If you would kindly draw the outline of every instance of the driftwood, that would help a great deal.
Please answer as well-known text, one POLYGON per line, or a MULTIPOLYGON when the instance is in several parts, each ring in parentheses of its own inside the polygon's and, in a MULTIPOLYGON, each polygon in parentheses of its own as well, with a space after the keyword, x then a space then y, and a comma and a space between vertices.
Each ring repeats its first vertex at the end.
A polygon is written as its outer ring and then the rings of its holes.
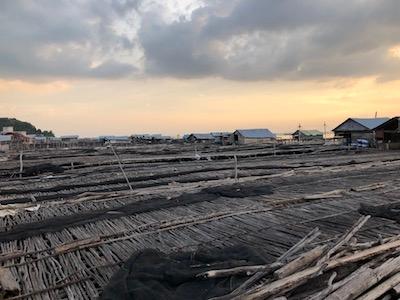
POLYGON ((315 240, 321 233, 320 232, 319 228, 315 228, 297 243, 286 252, 277 259, 277 261, 285 261, 291 256, 295 254, 302 249, 308 244, 315 240))
MULTIPOLYGON (((212 300, 222 300, 231 299, 243 293, 250 287, 275 270, 271 269, 266 269, 268 270, 261 271, 256 273, 247 280, 237 288, 229 294, 219 297, 212 298, 212 300)), ((277 259, 276 263, 281 263, 285 261, 289 257, 293 255, 300 250, 317 238, 320 234, 319 228, 315 228, 310 232, 303 238, 277 259)))
POLYGON ((307 267, 313 262, 319 258, 324 252, 326 246, 319 246, 301 255, 297 258, 291 262, 274 272, 274 276, 279 279, 281 279, 301 270, 306 267, 307 267))
POLYGON ((339 239, 323 257, 319 260, 318 265, 320 265, 324 263, 337 251, 344 245, 349 242, 351 238, 355 235, 355 233, 359 231, 365 223, 369 220, 370 216, 363 216, 339 239))
POLYGON ((276 295, 283 291, 291 290, 297 287, 309 279, 318 275, 323 270, 328 270, 351 263, 361 261, 400 247, 400 241, 396 241, 391 243, 390 243, 362 251, 352 255, 327 262, 326 265, 318 265, 293 274, 287 277, 258 288, 254 292, 248 293, 244 299, 248 300, 253 299, 264 299, 270 296, 276 295))
POLYGON ((328 282, 328 286, 327 288, 308 297, 307 300, 321 300, 325 299, 328 295, 340 288, 357 276, 362 273, 369 268, 374 266, 383 259, 386 255, 387 254, 383 254, 383 255, 377 257, 362 266, 341 280, 331 284, 331 286, 328 282))
POLYGON ((242 274, 249 276, 254 274, 258 272, 272 272, 277 269, 283 265, 282 263, 277 262, 269 265, 249 266, 245 266, 228 269, 216 270, 209 271, 202 273, 198 274, 196 277, 212 278, 229 277, 227 276, 238 275, 244 275, 242 274))
POLYGON ((400 273, 396 274, 377 286, 362 296, 357 299, 361 300, 374 300, 378 298, 383 295, 390 290, 400 284, 400 273))
POLYGON ((326 300, 350 300, 354 299, 359 296, 364 292, 384 278, 389 275, 400 270, 400 256, 393 259, 388 260, 380 266, 374 269, 369 268, 355 277, 345 285, 327 297, 326 300))

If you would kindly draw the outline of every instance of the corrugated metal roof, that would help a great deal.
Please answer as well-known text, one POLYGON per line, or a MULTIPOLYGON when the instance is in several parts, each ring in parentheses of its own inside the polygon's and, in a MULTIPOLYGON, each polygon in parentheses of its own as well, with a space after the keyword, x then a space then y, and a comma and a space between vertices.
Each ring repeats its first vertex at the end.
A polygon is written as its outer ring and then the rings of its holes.
POLYGON ((386 117, 384 118, 351 118, 351 119, 365 127, 372 130, 373 129, 388 121, 391 118, 386 118, 386 117))
POLYGON ((268 129, 237 129, 239 130, 235 130, 244 137, 247 138, 276 138, 276 135, 273 133, 268 129))

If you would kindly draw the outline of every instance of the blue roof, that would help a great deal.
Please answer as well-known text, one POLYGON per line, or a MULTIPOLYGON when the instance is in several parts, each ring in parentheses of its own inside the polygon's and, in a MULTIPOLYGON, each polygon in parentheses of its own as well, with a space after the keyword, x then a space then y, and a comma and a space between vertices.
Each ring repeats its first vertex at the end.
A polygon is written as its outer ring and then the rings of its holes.
POLYGON ((391 118, 350 118, 353 120, 363 126, 371 130, 381 125, 389 120, 391 118))
POLYGON ((244 137, 247 138, 276 138, 276 135, 273 133, 268 129, 237 129, 239 130, 235 130, 244 137))

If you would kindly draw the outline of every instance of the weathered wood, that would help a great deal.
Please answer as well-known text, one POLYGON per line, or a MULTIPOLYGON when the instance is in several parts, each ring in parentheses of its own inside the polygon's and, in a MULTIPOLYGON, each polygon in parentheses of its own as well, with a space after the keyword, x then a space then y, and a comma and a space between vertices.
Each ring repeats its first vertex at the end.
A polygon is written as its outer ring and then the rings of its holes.
POLYGON ((317 264, 320 265, 324 263, 337 251, 351 239, 363 226, 370 218, 370 216, 363 216, 340 238, 318 262, 317 264))
POLYGON ((130 190, 131 191, 133 192, 134 191, 132 186, 126 174, 124 169, 120 158, 116 152, 112 144, 110 143, 109 145, 112 150, 112 151, 118 162, 119 167, 125 179, 130 190))
POLYGON ((373 267, 378 263, 385 258, 386 254, 382 255, 377 257, 364 264, 359 268, 341 280, 336 282, 331 285, 329 285, 329 283, 327 288, 308 297, 307 300, 323 300, 330 294, 340 288, 346 284, 354 278, 365 271, 366 270, 371 267, 373 267))
POLYGON ((379 298, 379 297, 383 295, 391 289, 400 284, 400 273, 397 273, 388 279, 371 290, 367 292, 367 293, 356 299, 359 300, 375 300, 379 298))
POLYGON ((319 246, 301 255, 297 258, 274 272, 274 276, 279 279, 281 279, 299 271, 307 267, 321 256, 326 248, 326 246, 319 246))
POLYGON ((76 249, 80 249, 82 247, 88 246, 94 243, 97 243, 101 241, 101 239, 98 235, 97 237, 87 238, 89 239, 80 240, 64 244, 56 247, 54 251, 57 255, 72 251, 76 249))
POLYGON ((309 279, 318 275, 322 270, 327 271, 340 266, 364 260, 400 247, 400 240, 382 245, 356 253, 352 255, 327 262, 326 265, 318 265, 293 274, 287 277, 273 282, 261 287, 247 295, 244 299, 248 300, 259 299, 265 299, 265 298, 279 293, 284 290, 289 290, 295 288, 309 279))
POLYGON ((387 276, 391 274, 400 270, 400 256, 393 259, 388 260, 380 266, 374 269, 369 268, 364 271, 356 276, 345 285, 327 297, 326 300, 350 300, 355 299, 372 286, 376 284, 381 280, 387 276))
POLYGON ((289 258, 291 256, 295 254, 302 249, 308 244, 315 240, 321 233, 320 232, 318 227, 316 227, 303 238, 277 259, 277 261, 283 262, 289 258))
POLYGON ((249 266, 243 266, 234 268, 217 270, 213 270, 198 274, 196 277, 212 278, 216 278, 225 277, 236 275, 245 275, 249 276, 254 274, 258 272, 272 272, 277 269, 283 265, 282 263, 277 262, 269 265, 249 266))

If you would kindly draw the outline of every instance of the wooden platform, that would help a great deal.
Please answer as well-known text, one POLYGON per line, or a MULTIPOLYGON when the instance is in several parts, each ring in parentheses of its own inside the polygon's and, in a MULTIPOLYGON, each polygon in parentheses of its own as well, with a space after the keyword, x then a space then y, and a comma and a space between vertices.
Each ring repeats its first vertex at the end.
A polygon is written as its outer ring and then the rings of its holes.
MULTIPOLYGON (((0 164, 0 228, 0 261, 20 282, 25 299, 95 299, 121 264, 137 249, 156 248, 166 252, 179 251, 195 251, 198 246, 218 248, 240 243, 260 248, 271 261, 287 250, 317 225, 323 233, 319 240, 329 240, 341 234, 361 216, 357 212, 360 203, 380 205, 399 201, 400 152, 364 152, 347 151, 336 146, 290 145, 274 150, 271 146, 221 147, 199 147, 200 160, 195 160, 193 146, 163 145, 117 149, 135 193, 131 193, 110 149, 86 150, 76 149, 25 153, 24 166, 48 163, 62 166, 66 171, 61 174, 41 174, 35 177, 18 178, 19 163, 16 157, 0 164), (184 202, 208 187, 228 185, 235 189, 233 154, 238 156, 239 183, 270 187, 274 193, 240 198, 219 197, 188 203, 184 202), (145 203, 158 203, 144 211, 141 206, 145 203), (124 213, 123 207, 131 208, 136 213, 124 213), (183 201, 174 201, 179 195, 183 201), (92 217, 78 218, 82 215, 92 217)), ((400 225, 390 220, 374 218, 358 233, 359 240, 400 234, 400 225)))

